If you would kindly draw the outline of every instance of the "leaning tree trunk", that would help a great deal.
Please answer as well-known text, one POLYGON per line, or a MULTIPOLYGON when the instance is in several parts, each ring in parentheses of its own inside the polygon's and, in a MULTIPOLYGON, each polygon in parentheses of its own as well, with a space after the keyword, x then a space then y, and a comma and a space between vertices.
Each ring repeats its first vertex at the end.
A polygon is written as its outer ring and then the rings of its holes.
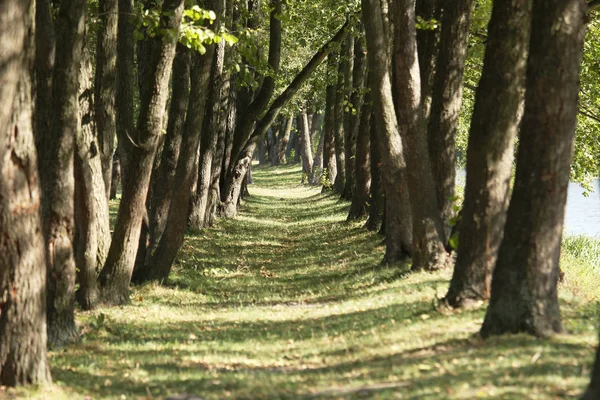
MULTIPOLYGON (((127 303, 129 299, 129 286, 138 248, 142 222, 146 209, 145 205, 158 141, 163 127, 163 116, 168 95, 168 84, 176 46, 177 34, 153 38, 150 62, 150 86, 154 89, 140 98, 140 108, 138 122, 137 135, 130 137, 122 137, 128 154, 127 166, 123 179, 123 192, 111 245, 106 263, 100 275, 104 302, 115 305, 127 303)), ((165 0, 162 8, 161 29, 168 29, 178 32, 183 12, 183 0, 165 0)))
POLYGON ((73 251, 74 229, 74 192, 75 188, 73 164, 76 138, 80 129, 79 116, 79 86, 80 66, 83 54, 83 44, 87 3, 85 0, 65 0, 61 2, 57 21, 56 52, 52 89, 52 115, 50 129, 43 137, 40 154, 40 175, 43 192, 43 202, 42 207, 48 264, 48 310, 48 341, 51 346, 59 346, 75 340, 78 335, 74 319, 74 297, 76 273, 76 265, 73 251))
POLYGON ((370 139, 372 107, 370 97, 367 93, 365 103, 361 108, 360 121, 357 135, 355 169, 354 175, 355 177, 355 186, 352 197, 352 201, 347 219, 349 221, 358 220, 364 217, 368 214, 368 205, 370 201, 370 184, 371 178, 370 159, 369 155, 370 149, 370 139))
POLYGON ((518 152, 515 182, 508 212, 505 231, 493 276, 490 302, 481 331, 483 337, 498 334, 524 332, 539 336, 562 332, 557 290, 560 250, 576 123, 580 65, 582 55, 587 5, 583 0, 534 0, 532 12, 532 28, 526 82, 526 98, 518 152))
POLYGON ((447 240, 451 230, 450 221, 453 215, 453 200, 455 192, 456 159, 456 147, 455 142, 461 105, 465 62, 466 61, 471 12, 473 0, 455 0, 444 3, 443 9, 441 39, 432 95, 432 100, 428 130, 428 137, 429 151, 435 183, 438 205, 444 225, 445 240, 447 240))
POLYGON ((76 299, 84 310, 89 310, 96 307, 100 298, 97 276, 106 259, 110 245, 110 230, 108 201, 104 184, 103 169, 99 142, 96 132, 92 92, 93 72, 91 60, 87 47, 83 47, 84 58, 81 64, 79 98, 80 106, 81 126, 76 139, 75 162, 74 166, 75 178, 75 241, 74 245, 79 287, 76 293, 76 299))
POLYGON ((173 63, 172 82, 172 95, 170 103, 167 130, 160 159, 160 164, 154 179, 149 217, 149 246, 147 254, 152 254, 159 242, 166 225, 170 202, 174 187, 175 173, 179 157, 182 138, 182 133, 188 104, 190 84, 191 51, 183 45, 178 45, 173 63))
POLYGON ((0 42, 4 48, 0 55, 0 165, 0 236, 4 238, 0 242, 0 328, 0 385, 13 386, 29 384, 41 385, 51 382, 46 349, 46 264, 40 214, 40 191, 32 123, 33 105, 31 96, 32 80, 30 69, 34 56, 34 41, 33 36, 35 8, 34 2, 26 0, 11 0, 2 2, 0 16, 0 42))
POLYGON ((436 270, 446 266, 447 256, 443 240, 444 234, 439 213, 427 144, 426 127, 422 112, 421 101, 421 85, 419 67, 418 67, 414 0, 398 0, 392 10, 392 17, 394 21, 394 70, 396 101, 396 112, 400 134, 405 144, 405 153, 413 226, 413 239, 412 270, 436 270))
POLYGON ((99 0, 99 15, 100 25, 97 34, 96 57, 95 94, 95 112, 99 149, 102 164, 103 176, 107 199, 110 195, 112 176, 112 167, 116 129, 116 111, 115 106, 116 84, 117 38, 118 30, 118 0, 99 0))
POLYGON ((367 43, 367 56, 370 75, 370 85, 374 103, 374 107, 379 143, 382 154, 382 169, 386 200, 386 251, 383 264, 393 264, 400 261, 405 261, 412 251, 412 225, 410 213, 410 207, 406 177, 406 166, 402 141, 399 131, 394 105, 389 67, 390 63, 388 55, 386 29, 379 0, 362 0, 363 12, 367 43))
POLYGON ((467 179, 459 233, 459 247, 453 275, 445 301, 452 307, 460 307, 471 302, 489 299, 492 273, 503 234, 508 204, 515 138, 520 120, 519 111, 522 100, 531 22, 531 1, 512 0, 494 3, 491 20, 488 29, 488 38, 482 75, 477 91, 475 105, 471 124, 467 154, 467 179))

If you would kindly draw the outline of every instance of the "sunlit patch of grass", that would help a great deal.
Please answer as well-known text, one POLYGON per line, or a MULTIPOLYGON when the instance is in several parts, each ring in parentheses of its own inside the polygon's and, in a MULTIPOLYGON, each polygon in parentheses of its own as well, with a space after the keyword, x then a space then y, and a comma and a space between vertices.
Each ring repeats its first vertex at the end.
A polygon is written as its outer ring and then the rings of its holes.
POLYGON ((562 268, 565 272, 565 277, 564 286, 576 295, 591 300, 600 300, 600 239, 581 235, 567 236, 563 239, 561 250, 561 264, 562 268))
MULTIPOLYGON (((348 204, 331 195, 320 194, 320 189, 300 185, 300 168, 287 166, 254 169, 255 184, 250 186, 252 196, 244 201, 239 218, 219 221, 214 228, 187 236, 169 281, 165 285, 147 284, 133 289, 130 305, 76 314, 83 333, 82 342, 51 354, 52 373, 57 384, 51 391, 14 392, 10 395, 38 399, 162 399, 172 394, 193 393, 208 399, 400 398, 413 399, 470 399, 474 398, 541 399, 579 396, 586 384, 597 338, 595 310, 592 298, 579 295, 565 285, 561 286, 562 308, 566 327, 572 334, 541 341, 521 334, 482 341, 477 335, 485 313, 484 308, 445 314, 435 311, 438 299, 444 296, 451 271, 402 275, 397 269, 378 265, 383 256, 382 237, 364 230, 359 223, 345 223, 348 204)), ((578 279, 571 267, 567 267, 567 282, 578 279)))

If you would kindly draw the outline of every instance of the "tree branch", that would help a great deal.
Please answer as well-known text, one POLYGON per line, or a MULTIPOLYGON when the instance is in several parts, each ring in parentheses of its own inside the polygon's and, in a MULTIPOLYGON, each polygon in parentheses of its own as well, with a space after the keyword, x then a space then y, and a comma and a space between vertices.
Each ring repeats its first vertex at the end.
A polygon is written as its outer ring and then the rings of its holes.
POLYGON ((600 8, 600 0, 593 0, 589 2, 588 3, 588 13, 597 9, 600 8))

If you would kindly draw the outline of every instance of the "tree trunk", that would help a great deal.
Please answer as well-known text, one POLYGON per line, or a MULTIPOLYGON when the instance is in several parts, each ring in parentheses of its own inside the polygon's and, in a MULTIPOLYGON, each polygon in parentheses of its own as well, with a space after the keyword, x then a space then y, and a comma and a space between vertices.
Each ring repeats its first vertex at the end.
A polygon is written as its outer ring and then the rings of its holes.
POLYGON ((336 161, 337 173, 334 183, 334 189, 339 195, 343 196, 346 182, 346 151, 344 118, 346 114, 344 111, 347 92, 346 78, 351 76, 351 69, 352 67, 350 62, 353 49, 348 39, 345 39, 341 50, 338 64, 337 79, 334 107, 334 126, 333 130, 334 134, 335 156, 336 161))
MULTIPOLYGON (((421 81, 421 100, 424 120, 429 122, 431 108, 433 84, 435 77, 437 56, 439 51, 439 41, 440 31, 439 27, 425 26, 417 30, 417 42, 421 81)), ((442 4, 442 0, 416 0, 416 16, 427 22, 440 21, 442 4)))
POLYGON ((368 94, 365 103, 361 108, 359 128, 357 135, 355 169, 355 187, 353 193, 349 214, 347 220, 349 221, 358 220, 364 217, 368 214, 368 205, 370 201, 371 170, 369 153, 370 151, 370 143, 371 123, 372 107, 370 97, 368 94))
POLYGON ((456 150, 455 141, 461 104, 464 72, 467 50, 471 11, 473 0, 455 0, 444 3, 442 19, 441 40, 433 89, 431 109, 428 130, 429 152, 437 196, 437 201, 444 225, 444 241, 447 241, 451 229, 450 220, 453 215, 453 200, 455 192, 456 159, 456 150))
MULTIPOLYGON (((189 104, 183 134, 180 155, 175 176, 174 190, 170 204, 167 222, 164 233, 155 251, 145 266, 148 271, 145 280, 165 281, 170 273, 172 265, 183 242, 187 225, 188 213, 192 191, 192 186, 198 175, 195 164, 202 135, 215 137, 214 134, 204 131, 208 127, 204 122, 206 112, 207 96, 215 51, 215 44, 208 46, 205 55, 194 54, 191 75, 191 83, 189 104)), ((213 150, 209 148, 204 152, 201 167, 208 169, 200 172, 210 178, 210 168, 212 164, 212 159, 206 155, 213 150), (204 161, 210 161, 210 165, 204 165, 204 161)), ((215 0, 209 6, 220 19, 222 12, 222 0, 215 0)), ((204 143, 207 147, 216 146, 210 143, 215 139, 209 138, 204 143)), ((202 187, 209 185, 203 182, 198 185, 202 187)))
POLYGON ((46 352, 46 264, 40 214, 40 191, 35 147, 32 128, 33 105, 31 96, 32 88, 32 78, 30 70, 34 56, 34 23, 35 7, 33 1, 21 0, 3 1, 0 7, 0 42, 4 46, 0 56, 0 118, 0 200, 0 249, 0 310, 0 385, 12 386, 29 384, 42 385, 51 381, 46 352))
POLYGON ((95 91, 95 114, 97 126, 98 141, 106 193, 106 197, 109 198, 111 189, 112 167, 116 129, 116 115, 115 105, 116 83, 117 38, 118 30, 118 0, 99 0, 99 15, 100 25, 97 33, 95 91))
POLYGON ((44 151, 44 138, 50 130, 52 114, 52 79, 55 55, 55 41, 54 24, 50 4, 50 0, 37 0, 35 14, 36 21, 35 36, 35 100, 34 125, 33 130, 37 152, 44 151))
MULTIPOLYGON (((150 62, 150 86, 154 90, 146 96, 141 96, 137 133, 134 137, 122 137, 128 154, 127 166, 123 181, 123 192, 108 258, 100 276, 100 281, 103 291, 103 298, 106 303, 114 305, 123 304, 129 302, 129 285, 139 243, 142 220, 146 211, 145 205, 152 171, 155 152, 163 126, 163 117, 168 94, 168 85, 178 34, 153 38, 150 62)), ((183 11, 183 0, 166 0, 162 8, 161 29, 169 29, 178 33, 183 11)))
POLYGON ((302 168, 303 172, 302 183, 307 182, 312 170, 313 160, 310 135, 309 121, 306 109, 302 109, 299 115, 297 123, 301 139, 301 146, 302 168))
POLYGON ((121 169, 120 162, 117 152, 113 156, 112 172, 111 181, 111 187, 109 199, 112 200, 116 199, 118 189, 118 185, 120 181, 121 173, 121 169))
POLYGON ((183 126, 185 121, 190 89, 190 79, 191 51, 182 45, 178 45, 173 63, 172 84, 172 95, 170 104, 167 131, 160 159, 160 164, 153 182, 152 196, 149 217, 149 245, 148 254, 152 254, 158 244, 166 226, 169 207, 174 188, 175 174, 181 146, 183 126))
POLYGON ((591 380, 589 385, 584 395, 581 400, 595 400, 600 398, 600 345, 597 350, 593 369, 591 375, 591 380))
MULTIPOLYGON (((206 116, 203 123, 202 134, 200 148, 200 159, 197 180, 198 182, 196 192, 192 199, 190 214, 190 227, 198 229, 205 226, 206 214, 208 206, 208 200, 213 178, 212 169, 214 165, 215 153, 217 148, 220 135, 219 123, 225 118, 221 114, 224 103, 222 97, 225 84, 229 78, 223 75, 223 71, 225 59, 225 42, 218 44, 217 50, 212 52, 216 55, 212 64, 212 77, 210 86, 208 102, 209 106, 206 111, 206 116)), ((224 8, 223 4, 220 8, 224 8)))
POLYGON ((492 273, 503 234, 508 204, 515 140, 520 121, 519 110, 523 95, 531 16, 531 2, 519 0, 495 2, 488 30, 488 39, 482 76, 477 90, 474 111, 472 117, 467 154, 467 176, 465 194, 460 223, 458 254, 451 283, 445 301, 452 307, 461 307, 465 303, 489 298, 492 273))
POLYGON ((43 202, 42 207, 48 264, 48 310, 48 341, 50 346, 61 346, 76 339, 77 331, 74 320, 74 293, 76 273, 76 265, 73 251, 74 229, 74 157, 75 141, 80 129, 79 116, 79 84, 80 68, 83 52, 83 43, 87 3, 83 0, 62 0, 60 6, 57 23, 57 39, 55 64, 53 73, 52 96, 52 115, 50 129, 41 141, 43 150, 40 154, 40 179, 43 190, 43 202))
POLYGON ((369 201, 370 205, 369 210, 369 216, 365 226, 368 231, 378 231, 381 227, 385 204, 384 199, 382 176, 381 166, 382 166, 380 147, 378 141, 375 117, 371 111, 369 132, 370 146, 369 150, 370 166, 370 196, 369 201))
POLYGON ((346 112, 344 121, 346 136, 346 183, 344 191, 343 198, 352 201, 354 189, 356 182, 356 174, 357 138, 360 125, 361 114, 364 101, 364 90, 366 74, 366 50, 364 38, 356 37, 353 44, 354 48, 353 52, 354 56, 354 61, 352 69, 352 76, 350 79, 352 86, 347 88, 347 92, 350 97, 350 106, 354 109, 346 112))
POLYGON ((96 131, 94 114, 93 81, 93 70, 90 56, 84 43, 83 51, 84 57, 81 66, 79 96, 81 126, 76 139, 75 162, 74 166, 75 176, 75 240, 74 245, 79 287, 76 293, 76 299, 84 310, 89 310, 95 308, 100 300, 97 274, 104 264, 110 245, 110 235, 109 212, 107 196, 104 186, 104 178, 99 141, 96 131))
POLYGON ((323 174, 323 164, 324 146, 324 142, 325 136, 323 131, 320 136, 316 155, 314 159, 309 182, 312 185, 319 185, 321 177, 323 174))
POLYGON ((288 116, 290 117, 285 118, 285 126, 283 123, 279 132, 277 143, 278 147, 277 154, 277 161, 275 165, 285 164, 287 162, 286 157, 286 152, 288 145, 291 133, 293 122, 293 116, 288 116))
POLYGON ((321 114, 314 112, 310 120, 310 133, 311 143, 315 142, 314 141, 315 136, 319 130, 321 119, 321 114))
POLYGON ((560 250, 576 123, 580 65, 582 56, 587 6, 583 0, 533 0, 532 28, 527 68, 525 108, 521 131, 517 160, 515 183, 508 211, 505 231, 492 281, 491 298, 481 331, 483 337, 506 333, 526 332, 538 336, 546 336, 563 331, 560 315, 557 290, 560 250))
POLYGON ((412 244, 412 227, 409 202, 408 190, 406 182, 406 166, 402 141, 399 131, 392 95, 392 91, 387 44, 381 6, 379 0, 362 0, 363 8, 363 16, 365 27, 368 51, 367 55, 370 74, 370 83, 374 104, 374 110, 380 147, 384 174, 383 181, 385 186, 386 206, 386 252, 383 263, 390 264, 405 260, 411 254, 412 244))
POLYGON ((436 194, 428 152, 425 122, 423 118, 421 104, 421 85, 417 51, 415 20, 415 8, 413 0, 398 0, 392 8, 392 17, 394 21, 394 55, 396 106, 396 112, 400 134, 405 144, 405 153, 413 226, 412 270, 436 270, 446 266, 447 256, 443 240, 444 234, 437 203, 436 194))
POLYGON ((331 53, 328 58, 327 73, 328 84, 326 88, 326 98, 324 124, 322 135, 324 135, 323 160, 323 164, 325 177, 325 182, 323 187, 323 191, 330 190, 335 181, 337 174, 337 168, 335 148, 335 111, 336 85, 334 79, 337 75, 335 73, 337 70, 337 54, 331 53))

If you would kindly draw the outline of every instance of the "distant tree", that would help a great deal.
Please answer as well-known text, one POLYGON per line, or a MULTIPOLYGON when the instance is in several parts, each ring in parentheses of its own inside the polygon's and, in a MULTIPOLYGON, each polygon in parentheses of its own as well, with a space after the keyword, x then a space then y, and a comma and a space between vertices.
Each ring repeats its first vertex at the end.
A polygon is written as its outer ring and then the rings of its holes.
MULTIPOLYGON (((323 165, 325 177, 329 184, 333 184, 337 176, 337 163, 335 155, 335 116, 336 82, 334 78, 337 77, 337 54, 333 52, 328 56, 327 69, 327 77, 326 96, 324 120, 324 124, 322 133, 323 137, 323 165)), ((323 190, 329 190, 329 187, 323 187, 323 190)))
POLYGON ((40 211, 41 200, 32 123, 34 106, 31 96, 33 81, 30 70, 34 56, 34 2, 29 0, 5 0, 0 5, 0 42, 3 49, 0 53, 0 142, 0 237, 0 289, 0 385, 12 386, 28 384, 40 385, 51 381, 46 348, 46 263, 40 211))
POLYGON ((587 5, 583 0, 533 0, 532 29, 527 70, 525 108, 517 157, 516 177, 508 211, 506 226, 493 276, 490 302, 481 331, 483 337, 506 333, 525 332, 539 336, 546 336, 563 331, 558 300, 557 285, 559 277, 559 260, 570 171, 576 122, 580 66, 582 55, 587 5))

